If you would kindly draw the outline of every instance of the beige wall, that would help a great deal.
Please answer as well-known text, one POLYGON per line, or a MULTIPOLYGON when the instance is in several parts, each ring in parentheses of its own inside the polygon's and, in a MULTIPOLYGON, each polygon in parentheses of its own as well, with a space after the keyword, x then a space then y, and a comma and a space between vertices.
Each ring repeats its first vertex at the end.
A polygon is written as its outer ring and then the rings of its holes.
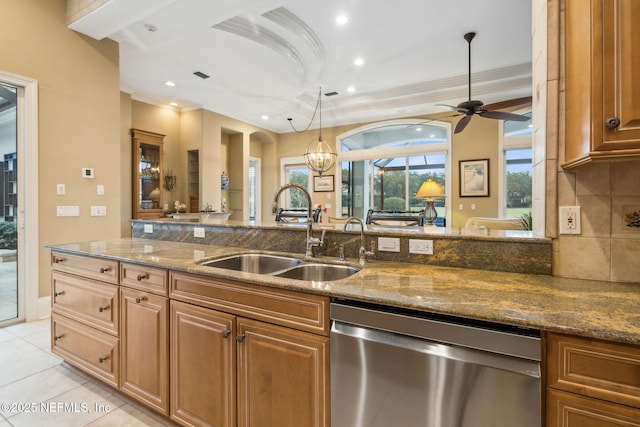
POLYGON ((5 71, 38 80, 39 89, 39 163, 39 225, 39 259, 26 261, 39 264, 39 296, 50 295, 49 252, 42 245, 79 241, 108 239, 120 236, 121 199, 120 194, 120 119, 118 45, 110 40, 99 42, 69 30, 65 24, 66 2, 62 0, 31 1, 17 0, 4 0, 0 17, 0 68, 5 71), (80 217, 56 217, 56 205, 75 205, 80 207, 80 217), (107 217, 89 217, 90 205, 102 205, 107 207, 107 217), (95 179, 82 179, 82 167, 94 167, 95 179), (66 184, 66 196, 56 196, 57 183, 66 184), (96 196, 96 184, 105 185, 105 196, 96 196))

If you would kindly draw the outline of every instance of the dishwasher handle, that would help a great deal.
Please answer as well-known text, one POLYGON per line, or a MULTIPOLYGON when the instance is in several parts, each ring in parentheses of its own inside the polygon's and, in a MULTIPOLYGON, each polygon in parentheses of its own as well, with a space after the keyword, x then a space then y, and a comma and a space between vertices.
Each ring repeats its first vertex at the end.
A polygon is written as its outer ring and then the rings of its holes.
POLYGON ((365 341, 421 353, 432 357, 458 361, 465 363, 484 366, 528 376, 535 378, 541 378, 541 370, 539 362, 526 359, 457 346, 405 335, 361 327, 333 321, 331 331, 331 339, 334 344, 339 344, 344 339, 353 339, 361 341, 365 341))

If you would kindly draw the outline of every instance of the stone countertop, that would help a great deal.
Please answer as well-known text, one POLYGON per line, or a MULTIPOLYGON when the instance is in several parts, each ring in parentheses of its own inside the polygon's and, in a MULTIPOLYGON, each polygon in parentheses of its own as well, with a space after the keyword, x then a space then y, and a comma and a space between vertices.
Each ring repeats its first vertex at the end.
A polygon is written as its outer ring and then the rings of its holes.
MULTIPOLYGON (((294 290, 455 316, 640 345, 640 284, 561 278, 550 276, 497 272, 406 263, 396 263, 372 260, 355 276, 332 282, 308 282, 200 266, 202 260, 250 251, 243 248, 132 238, 124 238, 115 240, 49 245, 49 249, 68 253, 101 257, 149 265, 294 290)), ((315 260, 336 263, 335 258, 315 258, 315 260)), ((304 259, 304 254, 288 254, 304 259)))

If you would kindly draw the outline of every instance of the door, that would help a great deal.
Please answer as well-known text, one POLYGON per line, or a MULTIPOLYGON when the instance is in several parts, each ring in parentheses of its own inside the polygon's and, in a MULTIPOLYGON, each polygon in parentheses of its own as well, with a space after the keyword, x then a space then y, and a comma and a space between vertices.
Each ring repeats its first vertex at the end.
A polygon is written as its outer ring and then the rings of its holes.
POLYGON ((153 408, 167 415, 169 407, 168 324, 168 298, 125 288, 121 288, 121 391, 133 396, 153 408))
POLYGON ((238 426, 289 427, 318 427, 329 425, 329 338, 239 317, 238 322, 238 401, 238 426))
POLYGON ((23 292, 18 285, 17 255, 18 251, 18 229, 17 225, 18 213, 18 169, 17 146, 17 108, 18 88, 0 83, 0 201, 2 208, 0 212, 0 325, 14 323, 23 319, 23 292))

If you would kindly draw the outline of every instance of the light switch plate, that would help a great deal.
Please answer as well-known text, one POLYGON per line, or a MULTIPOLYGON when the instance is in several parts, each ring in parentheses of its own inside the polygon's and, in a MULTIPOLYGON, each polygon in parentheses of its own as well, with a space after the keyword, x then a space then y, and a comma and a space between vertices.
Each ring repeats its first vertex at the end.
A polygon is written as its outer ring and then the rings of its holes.
POLYGON ((56 189, 56 194, 59 195, 65 195, 66 189, 66 188, 65 184, 57 184, 56 189))
POLYGON ((105 216, 107 215, 106 210, 106 206, 91 206, 90 210, 91 214, 91 216, 105 216))
POLYGON ((381 251, 396 252, 400 252, 400 239, 396 238, 378 237, 378 250, 381 251))
POLYGON ((200 238, 204 238, 205 236, 205 228, 201 227, 194 227, 193 232, 194 230, 194 237, 200 238))
POLYGON ((97 185, 96 194, 99 195, 103 195, 105 194, 104 185, 97 185))
POLYGON ((57 206, 57 216, 60 217, 66 216, 69 217, 76 217, 80 215, 80 211, 79 206, 57 206))

